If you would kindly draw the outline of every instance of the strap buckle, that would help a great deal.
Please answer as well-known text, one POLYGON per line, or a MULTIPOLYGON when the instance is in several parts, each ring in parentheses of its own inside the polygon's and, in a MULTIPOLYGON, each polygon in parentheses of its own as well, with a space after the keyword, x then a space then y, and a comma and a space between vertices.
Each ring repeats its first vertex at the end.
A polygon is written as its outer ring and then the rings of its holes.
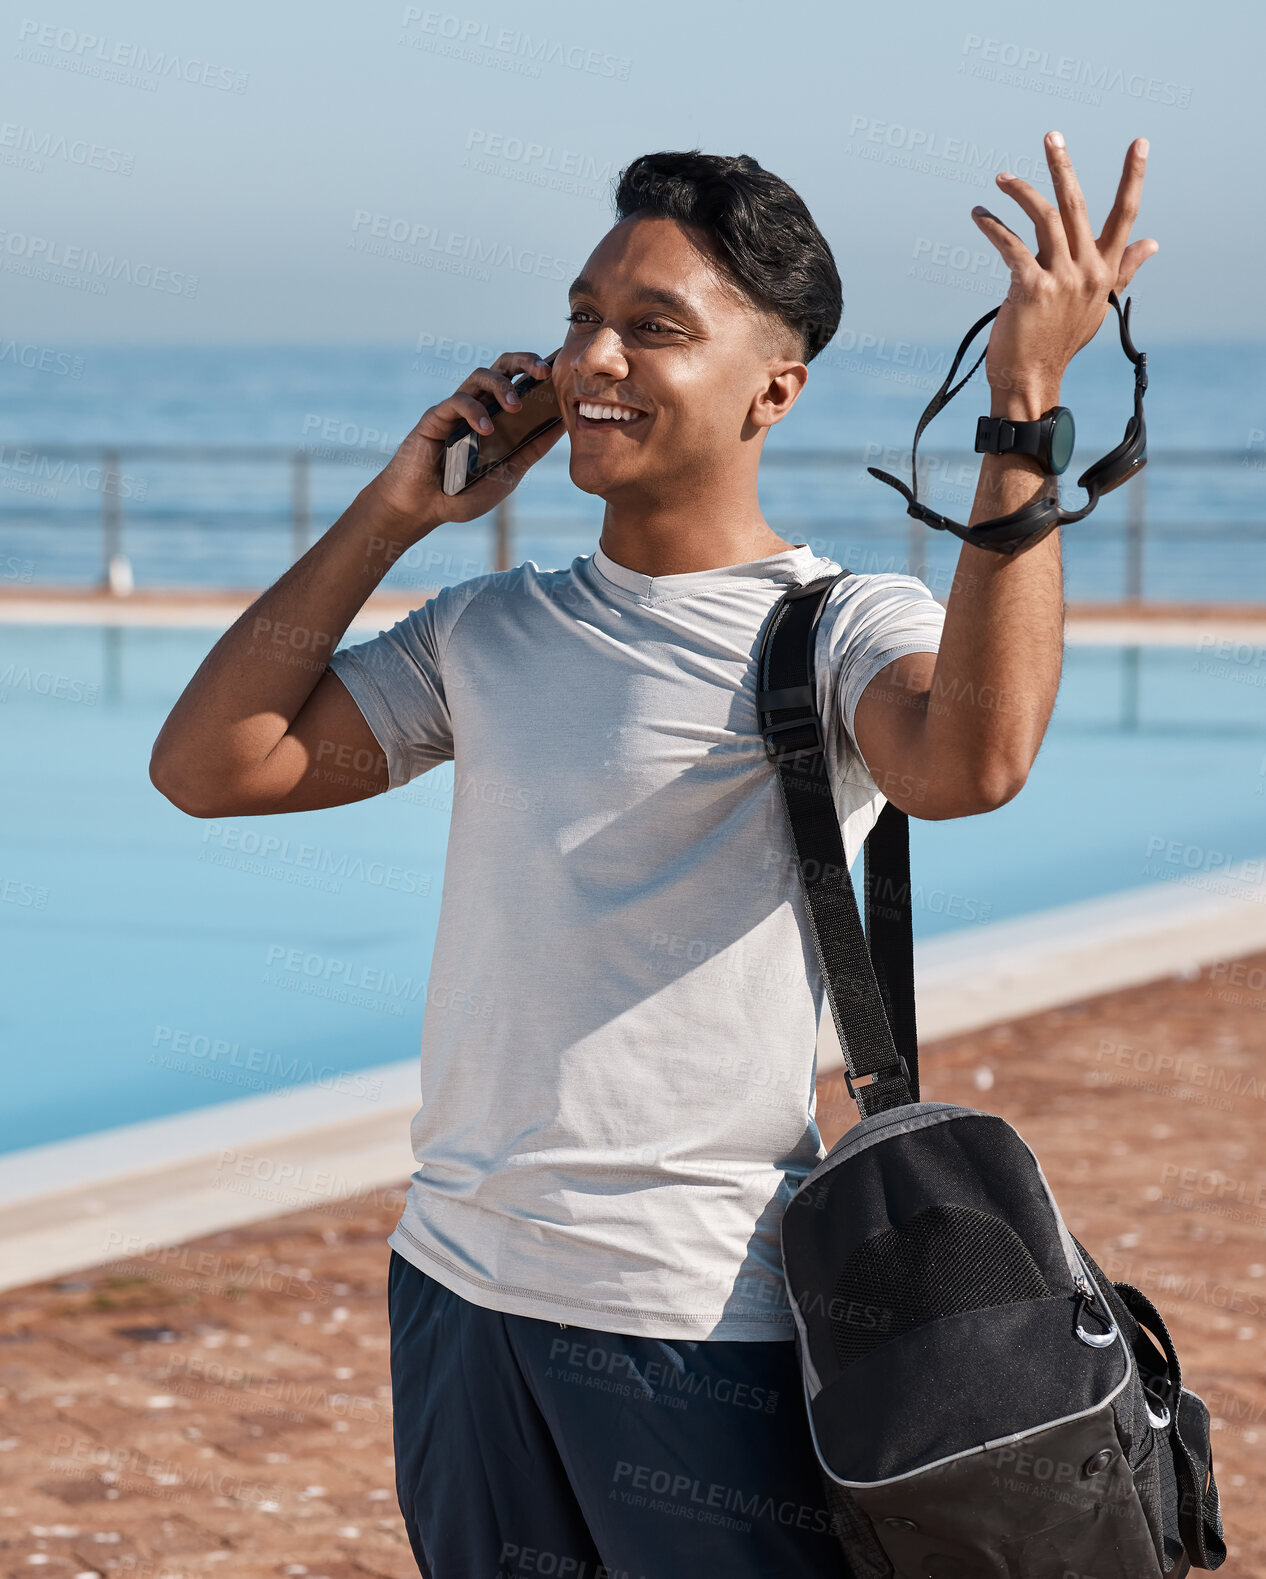
POLYGON ((909 1090, 911 1084, 910 1071, 905 1057, 898 1052, 896 1065, 889 1065, 879 1070, 857 1076, 857 1085, 846 1067, 843 1075, 849 1095, 855 1103, 858 1099, 858 1091, 865 1092, 899 1074, 909 1090))
POLYGON ((774 763, 800 757, 824 753, 825 741, 820 718, 815 713, 801 718, 792 719, 766 726, 762 731, 767 759, 774 763), (792 730, 799 733, 788 739, 773 738, 780 736, 787 736, 792 730))

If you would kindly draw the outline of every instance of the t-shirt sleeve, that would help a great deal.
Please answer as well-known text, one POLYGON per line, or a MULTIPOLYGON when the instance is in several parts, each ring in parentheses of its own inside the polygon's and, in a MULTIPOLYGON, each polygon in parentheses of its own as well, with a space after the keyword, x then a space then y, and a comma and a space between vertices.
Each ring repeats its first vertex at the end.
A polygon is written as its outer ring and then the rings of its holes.
POLYGON ((350 692, 387 759, 391 790, 454 756, 452 724, 443 677, 443 655, 455 616, 453 588, 444 588, 419 608, 372 639, 337 650, 328 665, 350 692))
POLYGON ((895 659, 914 652, 939 650, 945 611, 922 581, 912 576, 886 573, 846 577, 840 586, 835 616, 828 626, 829 670, 833 680, 833 703, 839 708, 849 739, 854 739, 854 711, 864 691, 876 674, 895 659))

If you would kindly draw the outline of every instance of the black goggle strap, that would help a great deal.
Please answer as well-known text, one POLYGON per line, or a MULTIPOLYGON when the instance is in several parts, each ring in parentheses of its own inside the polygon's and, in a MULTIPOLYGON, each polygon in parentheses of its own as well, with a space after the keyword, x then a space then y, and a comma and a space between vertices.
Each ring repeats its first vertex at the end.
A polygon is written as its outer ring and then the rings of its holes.
POLYGON ((1146 353, 1138 351, 1133 342, 1129 326, 1133 298, 1127 298, 1123 309, 1114 291, 1109 291, 1108 301, 1117 312, 1121 345, 1124 353, 1135 367, 1135 420, 1141 424, 1143 415, 1142 398, 1148 387, 1147 362, 1146 353))
MULTIPOLYGON (((1063 511, 1057 496, 1036 500, 1008 516, 974 529, 963 527, 918 502, 917 446, 926 427, 972 377, 987 353, 987 348, 958 383, 950 387, 968 346, 983 327, 996 317, 1001 308, 995 308, 978 320, 961 341, 945 380, 925 409, 917 425, 912 446, 911 486, 875 467, 867 467, 869 474, 898 490, 908 501, 907 513, 933 527, 949 531, 963 539, 1007 554, 1039 540, 1057 525, 1080 520, 1094 508, 1102 488, 1102 461, 1091 467, 1078 482, 1090 495, 1087 505, 1075 512, 1063 511)), ((1135 411, 1132 426, 1141 431, 1143 423, 1142 397, 1147 387, 1147 358, 1133 344, 1129 328, 1132 299, 1128 298, 1123 309, 1114 290, 1109 292, 1107 299, 1118 315, 1122 349, 1135 366, 1135 411)), ((1121 449, 1134 437, 1128 427, 1121 449)))
POLYGON ((997 316, 1001 308, 994 308, 978 320, 969 330, 959 345, 945 379, 924 410, 916 428, 912 445, 911 482, 910 487, 891 475, 873 467, 868 468, 869 473, 901 492, 911 505, 918 505, 917 447, 922 434, 928 425, 971 378, 987 354, 988 344, 969 370, 957 384, 952 383, 968 347, 980 331, 997 316))
POLYGON ((1135 367, 1135 419, 1142 423, 1142 398, 1148 387, 1147 358, 1146 353, 1138 351, 1133 342, 1129 327, 1132 298, 1127 298, 1123 310, 1114 290, 1107 298, 1116 311, 1119 319, 1120 338, 1123 351, 1135 367))
POLYGON ((1134 467, 1139 455, 1146 453, 1144 408, 1143 399, 1148 383, 1146 353, 1139 352, 1134 345, 1128 328, 1132 299, 1125 300, 1124 313, 1114 291, 1110 292, 1108 300, 1118 313, 1122 349, 1135 366, 1134 409, 1121 443, 1113 450, 1090 466, 1078 479, 1078 485, 1088 493, 1088 502, 1081 510, 1063 515, 1068 522, 1080 520, 1093 509, 1101 495, 1121 480, 1122 468, 1128 474, 1134 467))
POLYGON ((1146 389, 1146 354, 1138 351, 1134 345, 1129 327, 1132 299, 1127 297, 1123 310, 1114 290, 1109 291, 1108 300, 1118 313, 1120 336, 1123 351, 1136 367, 1136 377, 1140 367, 1143 374, 1143 388, 1146 389))

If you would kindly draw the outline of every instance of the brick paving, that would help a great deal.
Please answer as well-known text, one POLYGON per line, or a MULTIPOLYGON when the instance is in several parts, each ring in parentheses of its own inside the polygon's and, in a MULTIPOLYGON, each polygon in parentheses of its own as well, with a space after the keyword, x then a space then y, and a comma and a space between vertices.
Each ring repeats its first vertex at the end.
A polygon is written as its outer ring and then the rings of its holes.
MULTIPOLYGON (((6 1575, 89 1575, 192 1579, 197 1576, 415 1579, 393 1489, 385 1288, 386 1240, 403 1196, 388 1190, 0 1296, 0 1570, 6 1575)), ((1072 1226, 1109 1273, 1147 1289, 1169 1320, 1188 1376, 1216 1416, 1215 1451, 1232 1553, 1222 1572, 1230 1579, 1266 1579, 1266 1145, 1266 953, 1244 962, 1117 993, 925 1048, 924 1095, 1002 1112, 1035 1147, 1072 1226)), ((852 1119, 840 1077, 826 1077, 819 1086, 819 1119, 829 1145, 852 1119)))

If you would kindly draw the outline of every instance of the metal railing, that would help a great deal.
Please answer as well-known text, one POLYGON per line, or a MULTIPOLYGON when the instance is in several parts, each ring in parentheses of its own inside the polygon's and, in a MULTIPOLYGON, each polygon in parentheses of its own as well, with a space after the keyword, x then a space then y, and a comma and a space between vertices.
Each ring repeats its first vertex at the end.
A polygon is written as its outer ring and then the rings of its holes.
MULTIPOLYGON (((329 446, 312 449, 273 445, 148 443, 123 445, 48 444, 0 445, 4 457, 28 457, 33 476, 57 476, 57 462, 85 458, 99 475, 101 550, 100 587, 122 596, 133 590, 133 575, 126 545, 127 466, 145 462, 260 466, 288 470, 291 561, 299 559, 312 543, 313 469, 324 466, 366 467, 367 462, 388 463, 389 452, 329 446)), ((1148 529, 1148 472, 1247 464, 1242 450, 1174 449, 1153 453, 1146 468, 1127 484, 1122 594, 1126 602, 1143 601, 1148 529)), ((892 465, 891 451, 881 453, 876 446, 860 449, 797 449, 767 446, 761 468, 842 471, 854 469, 861 475, 868 464, 892 465)), ((490 535, 490 562, 499 571, 515 564, 513 494, 486 518, 490 535)), ((914 575, 925 575, 930 531, 911 518, 907 518, 908 563, 914 575)), ((980 457, 957 451, 932 463, 930 474, 920 469, 920 490, 925 488, 925 477, 951 462, 974 465, 980 457)), ((7 512, 0 508, 0 526, 7 512)))
MULTIPOLYGON (((318 450, 272 445, 219 445, 170 443, 100 446, 65 444, 38 444, 3 446, 3 451, 52 462, 87 457, 99 473, 97 486, 101 499, 101 588, 124 595, 132 589, 131 569, 124 542, 125 465, 147 462, 230 465, 255 464, 289 469, 291 559, 300 559, 312 542, 312 471, 320 465, 365 466, 366 450, 323 446, 318 450)), ((491 515, 492 560, 498 571, 513 566, 512 518, 508 500, 491 515)), ((383 453, 381 459, 384 466, 391 457, 383 453)))

